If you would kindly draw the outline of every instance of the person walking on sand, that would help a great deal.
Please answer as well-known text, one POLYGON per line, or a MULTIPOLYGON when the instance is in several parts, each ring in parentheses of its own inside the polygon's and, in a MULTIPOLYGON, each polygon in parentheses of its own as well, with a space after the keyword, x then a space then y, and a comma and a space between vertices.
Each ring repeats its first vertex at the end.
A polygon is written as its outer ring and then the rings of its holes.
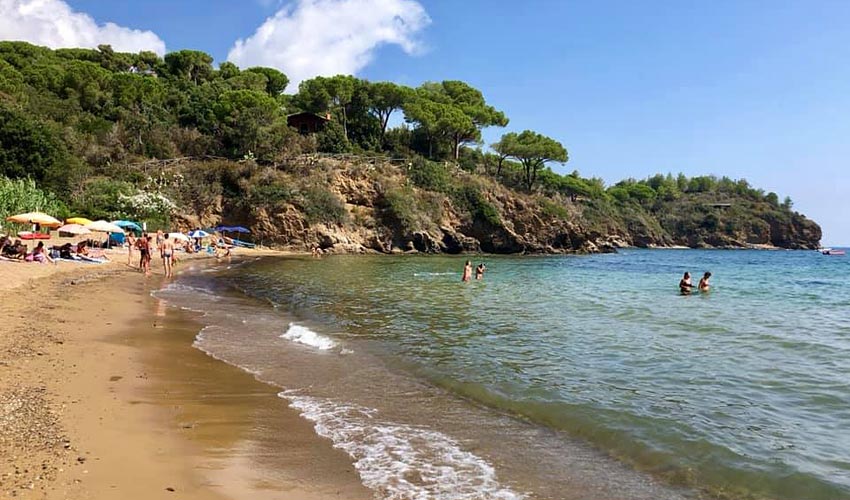
POLYGON ((169 239, 169 235, 166 233, 160 246, 165 274, 166 278, 173 278, 173 262, 174 248, 173 241, 169 239))
POLYGON ((704 275, 699 282, 698 286, 699 292, 709 292, 710 288, 709 280, 711 276, 711 272, 705 272, 704 275))
POLYGON ((132 232, 128 232, 126 237, 128 248, 128 258, 127 265, 132 267, 133 251, 136 244, 136 239, 132 232))
POLYGON ((691 281, 691 277, 689 272, 685 272, 683 277, 680 281, 679 285, 681 294, 684 295, 688 295, 692 292, 693 285, 691 281))
POLYGON ((472 270, 472 266, 471 261, 466 261, 463 272, 462 277, 462 282, 468 282, 471 280, 472 270))
POLYGON ((475 276, 476 280, 482 280, 486 267, 484 263, 480 263, 476 268, 475 272, 475 276))

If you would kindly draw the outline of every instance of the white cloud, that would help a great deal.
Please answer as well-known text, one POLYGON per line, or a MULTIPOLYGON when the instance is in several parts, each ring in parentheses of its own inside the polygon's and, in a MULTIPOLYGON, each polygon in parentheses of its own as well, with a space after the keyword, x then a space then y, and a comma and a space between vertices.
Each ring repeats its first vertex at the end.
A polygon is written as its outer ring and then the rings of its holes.
POLYGON ((421 47, 416 37, 431 21, 422 5, 414 0, 297 0, 294 4, 284 7, 262 24, 250 38, 237 40, 228 55, 228 59, 241 67, 267 66, 279 69, 289 75, 292 90, 303 80, 316 76, 330 76, 338 74, 355 74, 371 62, 378 47, 387 44, 399 45, 407 54, 417 53, 421 47))
POLYGON ((61 0, 0 0, 0 40, 20 40, 53 48, 72 47, 93 48, 100 44, 109 44, 117 51, 127 52, 152 51, 160 55, 165 54, 165 44, 154 32, 131 29, 111 23, 99 25, 87 14, 74 11, 68 4, 61 0))

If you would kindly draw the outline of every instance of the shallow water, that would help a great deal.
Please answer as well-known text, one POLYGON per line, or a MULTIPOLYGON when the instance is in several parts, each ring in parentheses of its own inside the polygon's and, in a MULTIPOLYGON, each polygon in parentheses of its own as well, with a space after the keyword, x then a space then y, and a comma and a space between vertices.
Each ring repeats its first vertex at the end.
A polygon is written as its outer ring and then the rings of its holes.
POLYGON ((565 257, 486 257, 488 271, 483 282, 459 283, 463 257, 396 257, 268 258, 212 273, 186 274, 159 294, 171 303, 207 313, 196 346, 281 387, 281 396, 315 424, 316 431, 350 455, 364 483, 382 498, 648 498, 692 497, 694 489, 780 499, 850 499, 850 295, 843 281, 850 259, 811 252, 630 250, 618 254, 565 257), (712 293, 680 297, 676 284, 684 269, 699 277, 705 269, 714 273, 712 293))

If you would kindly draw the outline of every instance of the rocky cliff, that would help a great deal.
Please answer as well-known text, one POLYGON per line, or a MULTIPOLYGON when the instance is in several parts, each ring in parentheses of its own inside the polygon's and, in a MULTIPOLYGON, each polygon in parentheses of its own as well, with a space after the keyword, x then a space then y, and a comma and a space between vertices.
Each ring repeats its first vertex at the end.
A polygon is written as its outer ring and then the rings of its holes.
POLYGON ((203 182, 223 185, 205 197, 191 196, 178 220, 185 226, 211 227, 220 223, 244 225, 252 230, 252 239, 266 245, 299 250, 317 247, 332 253, 378 252, 383 253, 412 252, 437 253, 481 252, 506 254, 529 253, 583 253, 613 251, 619 247, 635 246, 742 247, 754 245, 770 245, 786 248, 816 248, 820 239, 820 227, 798 214, 755 213, 756 207, 741 205, 732 209, 713 208, 698 200, 682 199, 659 213, 650 207, 618 205, 609 200, 591 200, 515 191, 492 179, 448 167, 451 181, 417 178, 411 175, 411 166, 323 159, 307 161, 281 168, 239 164, 210 166, 187 165, 184 173, 203 171, 203 182))

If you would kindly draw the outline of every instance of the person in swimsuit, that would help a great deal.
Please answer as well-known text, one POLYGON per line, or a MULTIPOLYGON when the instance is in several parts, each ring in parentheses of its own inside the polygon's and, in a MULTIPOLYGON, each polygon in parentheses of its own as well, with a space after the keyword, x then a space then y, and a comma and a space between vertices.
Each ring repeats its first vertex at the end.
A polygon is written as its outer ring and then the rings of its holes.
POLYGON ((132 232, 128 232, 126 236, 127 243, 128 247, 128 258, 127 265, 132 267, 133 251, 136 244, 136 239, 132 232))
POLYGON ((711 272, 705 272, 704 275, 699 282, 698 286, 699 292, 709 292, 710 288, 709 280, 711 276, 711 272))
POLYGON ((689 272, 685 272, 683 277, 680 281, 679 285, 681 294, 684 295, 688 295, 692 292, 693 285, 691 281, 691 277, 689 272))
POLYGON ((44 263, 47 262, 54 263, 54 261, 47 252, 42 241, 39 241, 36 247, 33 251, 31 255, 31 260, 34 262, 44 263))
POLYGON ((162 248, 161 248, 163 240, 163 231, 161 230, 157 230, 155 242, 156 246, 156 249, 160 252, 161 258, 162 256, 162 248))
POLYGON ((475 276, 476 280, 482 280, 486 267, 484 263, 480 263, 476 268, 475 272, 475 276))
POLYGON ((472 270, 472 266, 471 261, 466 261, 463 272, 462 277, 462 281, 464 282, 468 282, 471 280, 472 270))
POLYGON ((151 237, 147 234, 145 234, 137 240, 137 246, 140 251, 140 264, 139 262, 140 271, 144 272, 146 276, 150 276, 150 262, 151 258, 150 251, 150 243, 151 237))
POLYGON ((170 278, 173 277, 173 260, 174 248, 173 241, 169 239, 169 235, 165 233, 160 248, 162 256, 165 274, 166 278, 170 278))

